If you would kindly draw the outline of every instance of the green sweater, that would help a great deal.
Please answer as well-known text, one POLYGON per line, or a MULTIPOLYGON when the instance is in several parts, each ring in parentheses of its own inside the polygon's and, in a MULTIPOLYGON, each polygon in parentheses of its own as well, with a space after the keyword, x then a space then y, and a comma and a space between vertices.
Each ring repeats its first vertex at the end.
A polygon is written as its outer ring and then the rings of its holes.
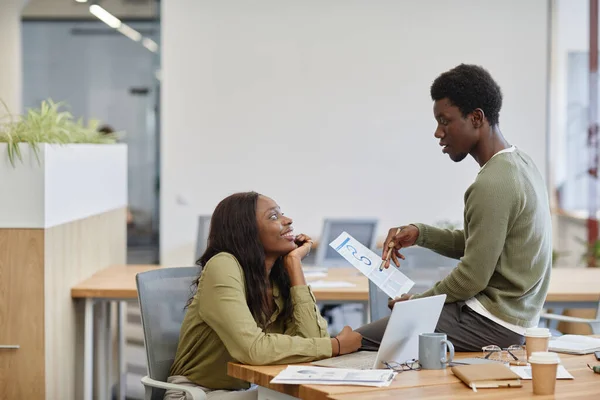
POLYGON ((293 309, 290 319, 284 321, 279 316, 285 305, 277 286, 273 286, 273 300, 276 306, 266 330, 258 326, 248 307, 245 296, 245 282, 242 267, 233 255, 223 252, 211 258, 203 268, 197 292, 187 310, 181 329, 176 357, 170 371, 170 376, 179 375, 184 376, 198 385, 213 389, 244 389, 249 387, 249 383, 227 376, 227 362, 239 362, 252 365, 287 364, 306 362, 332 357, 332 349, 326 322, 319 313, 314 295, 308 286, 292 286, 290 292, 293 309))
POLYGON ((456 268, 444 279, 414 298, 445 294, 447 303, 467 300, 474 297, 493 315, 509 323, 524 327, 531 327, 536 325, 547 294, 551 271, 552 235, 551 219, 547 191, 541 175, 530 157, 517 148, 514 152, 498 154, 487 162, 480 170, 475 181, 465 193, 464 230, 451 230, 441 229, 422 224, 415 224, 420 232, 416 244, 430 249, 445 256, 460 259, 456 268))

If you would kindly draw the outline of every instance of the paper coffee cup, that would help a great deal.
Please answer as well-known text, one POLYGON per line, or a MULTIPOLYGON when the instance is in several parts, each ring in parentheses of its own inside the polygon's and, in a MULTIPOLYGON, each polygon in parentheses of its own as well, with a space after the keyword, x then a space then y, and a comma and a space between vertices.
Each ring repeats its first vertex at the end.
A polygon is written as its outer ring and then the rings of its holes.
POLYGON ((533 352, 547 352, 549 343, 551 336, 549 329, 545 328, 529 328, 525 330, 526 343, 526 347, 527 357, 529 358, 533 352))
POLYGON ((551 395, 555 392, 557 369, 558 365, 560 362, 559 356, 555 353, 547 352, 533 352, 529 360, 532 370, 532 375, 533 393, 539 395, 551 395))

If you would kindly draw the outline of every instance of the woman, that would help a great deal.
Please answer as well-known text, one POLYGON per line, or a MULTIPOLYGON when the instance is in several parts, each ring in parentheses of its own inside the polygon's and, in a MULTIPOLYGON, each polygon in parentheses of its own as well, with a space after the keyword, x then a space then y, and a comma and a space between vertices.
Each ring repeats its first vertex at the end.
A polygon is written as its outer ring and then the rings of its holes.
MULTIPOLYGON (((227 363, 231 361, 257 365, 307 362, 356 351, 361 346, 361 335, 346 327, 337 338, 329 338, 326 322, 318 312, 313 294, 307 285, 300 261, 310 252, 312 241, 307 235, 294 235, 291 219, 283 215, 274 200, 254 192, 232 194, 220 202, 212 216, 207 250, 197 263, 204 268, 197 282, 196 294, 189 300, 187 312, 182 325, 176 358, 170 372, 169 382, 203 387, 209 399, 257 399, 256 390, 247 391, 249 383, 227 376, 227 363)), ((184 400, 184 392, 170 390, 164 395, 167 400, 184 400)))

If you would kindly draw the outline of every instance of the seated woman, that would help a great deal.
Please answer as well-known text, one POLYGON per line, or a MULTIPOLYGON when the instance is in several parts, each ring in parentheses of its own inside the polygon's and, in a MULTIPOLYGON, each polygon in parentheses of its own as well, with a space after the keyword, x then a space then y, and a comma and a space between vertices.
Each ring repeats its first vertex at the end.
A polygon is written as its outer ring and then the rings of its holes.
MULTIPOLYGON (((313 294, 307 285, 300 262, 310 251, 312 242, 307 235, 294 235, 291 218, 283 215, 274 200, 254 192, 233 194, 221 201, 212 216, 207 250, 197 263, 204 268, 197 282, 197 290, 188 303, 188 308, 181 329, 177 353, 168 382, 200 387, 206 391, 208 399, 257 399, 257 390, 248 390, 249 383, 227 376, 227 363, 231 361, 254 365, 281 364, 307 362, 356 351, 361 345, 362 336, 346 326, 337 338, 329 338, 327 324, 318 311, 313 294)), ((184 400, 186 395, 182 391, 168 390, 164 399, 184 400)))

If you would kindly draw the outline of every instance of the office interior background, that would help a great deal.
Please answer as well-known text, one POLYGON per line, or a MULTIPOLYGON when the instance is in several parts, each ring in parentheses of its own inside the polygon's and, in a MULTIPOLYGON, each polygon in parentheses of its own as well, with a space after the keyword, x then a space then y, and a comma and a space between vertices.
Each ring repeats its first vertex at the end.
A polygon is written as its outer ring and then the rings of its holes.
MULTIPOLYGON (((183 266, 195 263, 199 215, 210 215, 218 202, 232 192, 254 190, 272 197, 294 221, 295 230, 320 238, 324 218, 361 218, 378 220, 376 238, 383 238, 391 227, 413 222, 462 225, 463 193, 479 171, 472 159, 454 165, 442 152, 433 136, 435 127, 428 87, 439 74, 463 62, 485 66, 501 86, 504 96, 499 126, 509 142, 529 153, 546 179, 553 212, 556 267, 583 267, 590 189, 588 135, 589 2, 585 0, 422 0, 256 0, 160 0, 0 0, 0 50, 5 56, 0 64, 0 99, 17 115, 49 99, 66 104, 73 116, 98 119, 118 132, 118 142, 127 144, 127 263, 183 266), (115 28, 90 11, 97 4, 141 36, 115 28)), ((128 313, 127 397, 143 398, 139 377, 145 374, 143 343, 135 310, 128 313)))

